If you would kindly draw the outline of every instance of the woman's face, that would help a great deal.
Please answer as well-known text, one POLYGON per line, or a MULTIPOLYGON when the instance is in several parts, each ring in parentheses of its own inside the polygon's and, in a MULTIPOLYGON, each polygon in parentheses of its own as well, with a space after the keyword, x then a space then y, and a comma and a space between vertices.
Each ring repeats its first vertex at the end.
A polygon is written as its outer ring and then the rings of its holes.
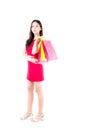
POLYGON ((32 25, 31 29, 34 35, 39 35, 40 31, 41 31, 41 27, 40 26, 37 22, 33 22, 32 25))

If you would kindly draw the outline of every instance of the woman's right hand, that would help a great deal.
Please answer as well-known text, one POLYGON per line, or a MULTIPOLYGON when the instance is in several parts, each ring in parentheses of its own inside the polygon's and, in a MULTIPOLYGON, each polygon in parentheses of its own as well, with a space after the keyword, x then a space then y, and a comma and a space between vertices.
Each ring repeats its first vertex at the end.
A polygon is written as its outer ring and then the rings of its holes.
POLYGON ((31 58, 31 62, 35 64, 38 64, 38 59, 34 58, 31 58))
POLYGON ((27 56, 27 60, 35 64, 39 63, 38 62, 38 59, 30 56, 27 56))
POLYGON ((27 54, 26 49, 25 51, 24 49, 23 54, 26 60, 31 62, 35 64, 37 64, 38 63, 38 59, 33 57, 33 56, 27 54))

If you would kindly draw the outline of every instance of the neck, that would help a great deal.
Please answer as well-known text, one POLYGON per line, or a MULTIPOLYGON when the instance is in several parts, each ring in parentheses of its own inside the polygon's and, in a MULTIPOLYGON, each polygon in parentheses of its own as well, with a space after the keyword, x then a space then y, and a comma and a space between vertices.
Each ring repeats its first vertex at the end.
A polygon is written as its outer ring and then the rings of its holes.
POLYGON ((39 37, 39 34, 35 34, 34 37, 34 39, 38 39, 36 38, 39 37))

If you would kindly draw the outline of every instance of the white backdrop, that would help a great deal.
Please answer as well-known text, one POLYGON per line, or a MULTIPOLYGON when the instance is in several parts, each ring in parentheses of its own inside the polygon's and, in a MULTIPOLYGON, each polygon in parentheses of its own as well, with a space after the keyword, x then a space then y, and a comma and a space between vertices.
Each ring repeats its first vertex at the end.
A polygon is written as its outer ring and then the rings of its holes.
MULTIPOLYGON (((51 129, 68 130, 75 130, 82 129, 87 130, 87 89, 86 91, 87 85, 87 51, 86 47, 87 41, 87 7, 86 0, 72 0, 74 1, 67 0, 63 0, 59 1, 55 0, 36 0, 38 1, 32 0, 33 1, 25 0, 20 1, 16 0, 14 1, 10 0, 6 1, 7 0, 1 0, 0 3, 0 80, 0 123, 0 129, 11 129, 16 130, 14 129, 26 130, 30 129, 32 130, 43 129, 41 130, 53 128, 51 129), (33 19, 40 19, 43 25, 44 32, 44 36, 52 41, 53 44, 58 55, 58 60, 49 63, 44 65, 45 71, 45 80, 43 88, 44 88, 45 104, 44 110, 45 116, 45 121, 40 123, 35 124, 30 122, 29 120, 25 121, 20 121, 20 116, 26 112, 27 102, 26 76, 27 64, 25 60, 22 55, 22 51, 24 47, 26 40, 28 36, 30 24, 33 19)), ((34 106, 33 108, 36 113, 37 107, 37 99, 35 94, 34 106)))

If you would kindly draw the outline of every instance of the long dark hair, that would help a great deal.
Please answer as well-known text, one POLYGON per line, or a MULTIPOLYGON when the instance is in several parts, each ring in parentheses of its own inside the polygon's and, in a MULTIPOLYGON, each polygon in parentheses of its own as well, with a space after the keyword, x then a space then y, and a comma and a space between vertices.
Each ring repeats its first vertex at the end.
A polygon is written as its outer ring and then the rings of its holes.
POLYGON ((38 35, 42 36, 43 34, 43 29, 42 25, 40 21, 35 19, 35 20, 32 21, 30 27, 29 37, 26 41, 25 47, 27 48, 31 43, 34 38, 34 35, 32 31, 32 25, 35 21, 36 22, 40 25, 41 29, 40 34, 38 35))

